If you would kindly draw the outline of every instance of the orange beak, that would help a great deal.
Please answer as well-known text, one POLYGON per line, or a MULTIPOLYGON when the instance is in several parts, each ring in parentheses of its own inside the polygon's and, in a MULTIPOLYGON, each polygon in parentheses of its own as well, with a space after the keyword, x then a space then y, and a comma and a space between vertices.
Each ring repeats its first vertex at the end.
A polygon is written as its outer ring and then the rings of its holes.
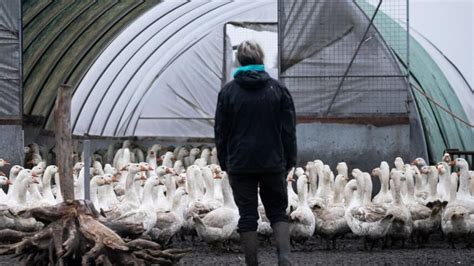
POLYGON ((455 162, 454 160, 450 162, 450 166, 456 166, 456 160, 455 162))
POLYGON ((104 184, 109 185, 107 184, 111 184, 111 181, 107 180, 105 180, 104 184))
POLYGON ((149 166, 149 171, 154 171, 156 169, 152 166, 149 166))
POLYGON ((35 176, 32 176, 32 182, 36 184, 39 184, 38 178, 37 180, 35 176))
POLYGON ((148 178, 146 176, 142 174, 140 179, 142 180, 146 180, 148 178))
POLYGON ((118 171, 122 171, 129 170, 127 168, 129 167, 125 166, 123 167, 118 171))
POLYGON ((5 160, 4 161, 5 166, 6 165, 10 165, 10 162, 5 160))
POLYGON ((417 161, 416 159, 412 161, 411 164, 412 165, 416 165, 417 161))
POLYGON ((12 184, 11 180, 7 180, 6 183, 6 185, 12 185, 12 184))
POLYGON ((175 174, 177 173, 173 170, 175 169, 169 168, 168 167, 165 169, 165 173, 170 174, 175 174))
POLYGON ((32 172, 32 177, 37 177, 36 173, 34 172, 32 172))
POLYGON ((119 180, 118 176, 114 175, 113 177, 112 175, 111 181, 114 182, 119 182, 119 180))

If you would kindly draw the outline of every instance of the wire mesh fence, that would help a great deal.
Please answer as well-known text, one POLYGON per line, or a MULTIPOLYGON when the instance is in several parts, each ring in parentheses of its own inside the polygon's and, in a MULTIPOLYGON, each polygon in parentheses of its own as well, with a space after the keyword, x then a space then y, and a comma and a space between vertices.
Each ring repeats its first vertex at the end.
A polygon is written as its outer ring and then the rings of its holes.
POLYGON ((279 23, 280 77, 292 92, 298 114, 322 117, 394 116, 407 115, 408 86, 406 80, 408 70, 402 62, 409 62, 407 57, 409 45, 405 28, 408 23, 407 0, 379 1, 373 0, 316 0, 302 1, 280 0, 279 23), (397 51, 403 51, 396 54, 392 51, 393 46, 397 46, 397 51), (393 27, 393 20, 397 21, 397 27, 393 27))

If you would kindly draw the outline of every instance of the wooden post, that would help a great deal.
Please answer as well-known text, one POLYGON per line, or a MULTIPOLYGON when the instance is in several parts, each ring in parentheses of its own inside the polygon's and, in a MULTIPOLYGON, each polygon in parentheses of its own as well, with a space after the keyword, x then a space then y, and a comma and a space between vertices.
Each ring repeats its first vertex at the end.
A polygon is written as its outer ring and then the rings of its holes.
POLYGON ((61 193, 65 202, 70 203, 74 200, 74 189, 72 163, 72 154, 73 152, 72 137, 70 116, 71 111, 72 86, 62 84, 59 88, 56 100, 54 113, 55 135, 57 154, 57 159, 58 171, 60 178, 61 193))

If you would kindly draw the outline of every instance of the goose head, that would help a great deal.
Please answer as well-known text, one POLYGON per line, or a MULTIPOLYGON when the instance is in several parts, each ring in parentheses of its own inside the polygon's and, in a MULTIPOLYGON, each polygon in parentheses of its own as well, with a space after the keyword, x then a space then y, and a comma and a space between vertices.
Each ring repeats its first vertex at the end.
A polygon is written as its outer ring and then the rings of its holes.
POLYGON ((123 149, 127 148, 131 148, 131 141, 129 140, 125 140, 122 145, 122 148, 125 148, 123 149))
POLYGON ((356 168, 352 170, 351 175, 355 178, 361 174, 362 174, 362 171, 360 169, 356 168))
POLYGON ((45 169, 42 165, 36 165, 38 166, 34 166, 32 169, 32 172, 36 174, 38 176, 42 175, 44 173, 45 169))
POLYGON ((398 170, 402 170, 404 167, 404 162, 402 158, 400 157, 396 157, 394 163, 396 169, 398 170))
POLYGON ((141 162, 139 163, 140 171, 150 171, 154 170, 152 166, 145 162, 141 162))
POLYGON ((457 167, 461 170, 468 170, 469 168, 469 166, 467 162, 464 158, 456 158, 455 160, 451 161, 450 165, 452 166, 456 166, 457 167))
POLYGON ((23 167, 18 165, 14 165, 10 170, 10 175, 18 175, 20 171, 24 169, 23 167))
POLYGON ((36 173, 32 170, 28 169, 25 169, 20 172, 20 175, 24 175, 25 178, 21 180, 26 180, 26 183, 29 185, 33 184, 37 184, 39 183, 38 178, 38 174, 36 173))
POLYGON ((106 175, 97 175, 92 178, 90 182, 93 183, 94 183, 98 186, 110 185, 111 181, 109 177, 110 175, 108 174, 106 175))
POLYGON ((152 152, 153 150, 155 154, 160 151, 162 150, 162 146, 159 144, 154 144, 151 148, 152 152))
POLYGON ((192 150, 191 148, 190 155, 196 156, 202 151, 198 148, 193 148, 192 150))
POLYGON ((436 167, 438 171, 438 172, 440 175, 444 175, 446 172, 447 171, 445 165, 442 163, 438 163, 436 167))
POLYGON ((163 176, 167 174, 171 174, 175 175, 176 173, 174 169, 169 167, 163 166, 159 166, 158 168, 157 166, 156 172, 158 176, 163 176))
POLYGON ((94 161, 93 164, 93 175, 101 175, 103 170, 102 164, 98 161, 94 161))
POLYGON ((352 179, 348 181, 344 188, 344 202, 346 206, 350 204, 350 203, 355 197, 354 198, 354 193, 357 192, 357 181, 354 179, 352 179))
POLYGON ((181 173, 180 173, 176 179, 176 182, 178 187, 183 187, 183 190, 186 184, 187 176, 185 172, 181 173))
POLYGON ((74 165, 73 170, 77 172, 81 170, 84 166, 84 163, 82 162, 78 162, 74 165))
POLYGON ((348 171, 348 167, 346 163, 344 162, 339 162, 336 167, 336 169, 339 175, 347 175, 348 171))
POLYGON ((372 170, 372 176, 376 176, 380 178, 381 176, 381 169, 378 167, 372 170))
POLYGON ((5 186, 11 185, 11 183, 9 179, 7 178, 9 177, 4 176, 0 176, 0 187, 5 186))
POLYGON ((6 165, 10 165, 10 162, 6 161, 8 160, 0 159, 0 167, 4 167, 6 165))
POLYGON ((122 171, 128 171, 133 173, 141 171, 146 171, 141 169, 146 169, 139 164, 133 163, 129 163, 121 169, 119 170, 122 171))
POLYGON ((447 163, 450 163, 452 161, 451 157, 449 153, 445 153, 442 158, 442 162, 443 161, 447 163))
POLYGON ((411 164, 421 168, 422 167, 428 164, 426 162, 423 158, 419 157, 417 158, 414 160, 413 160, 411 164))
POLYGON ((47 171, 52 175, 56 174, 58 171, 58 167, 55 165, 50 165, 46 168, 46 172, 47 171))
POLYGON ((111 174, 106 174, 102 175, 107 182, 106 185, 110 185, 114 183, 119 182, 119 178, 115 175, 111 174))
POLYGON ((335 185, 334 202, 336 203, 341 202, 342 198, 341 199, 341 194, 343 191, 348 181, 348 179, 345 175, 339 174, 338 174, 335 179, 335 185))
POLYGON ((431 170, 431 169, 430 167, 425 165, 426 166, 421 167, 420 172, 423 174, 429 174, 431 170))
POLYGON ((303 168, 299 167, 297 168, 296 168, 295 172, 294 172, 297 177, 299 177, 303 175, 304 173, 305 175, 305 172, 303 168))

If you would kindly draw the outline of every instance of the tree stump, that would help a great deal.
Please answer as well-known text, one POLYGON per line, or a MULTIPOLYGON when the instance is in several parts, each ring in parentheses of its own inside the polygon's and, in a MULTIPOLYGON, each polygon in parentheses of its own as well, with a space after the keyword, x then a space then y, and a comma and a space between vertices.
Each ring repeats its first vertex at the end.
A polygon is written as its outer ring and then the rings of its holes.
MULTIPOLYGON (((10 244, 0 245, 0 255, 15 254, 20 260, 23 265, 67 265, 95 265, 141 265, 156 264, 173 265, 190 250, 177 249, 162 250, 160 245, 144 239, 136 239, 127 242, 111 229, 98 220, 99 215, 90 201, 74 201, 69 203, 63 203, 49 207, 33 208, 20 214, 24 217, 31 217, 46 224, 43 229, 33 234, 13 231, 0 231, 0 242, 15 242, 10 244)), ((136 232, 139 228, 132 226, 136 232)), ((123 230, 128 226, 122 225, 123 230)))

